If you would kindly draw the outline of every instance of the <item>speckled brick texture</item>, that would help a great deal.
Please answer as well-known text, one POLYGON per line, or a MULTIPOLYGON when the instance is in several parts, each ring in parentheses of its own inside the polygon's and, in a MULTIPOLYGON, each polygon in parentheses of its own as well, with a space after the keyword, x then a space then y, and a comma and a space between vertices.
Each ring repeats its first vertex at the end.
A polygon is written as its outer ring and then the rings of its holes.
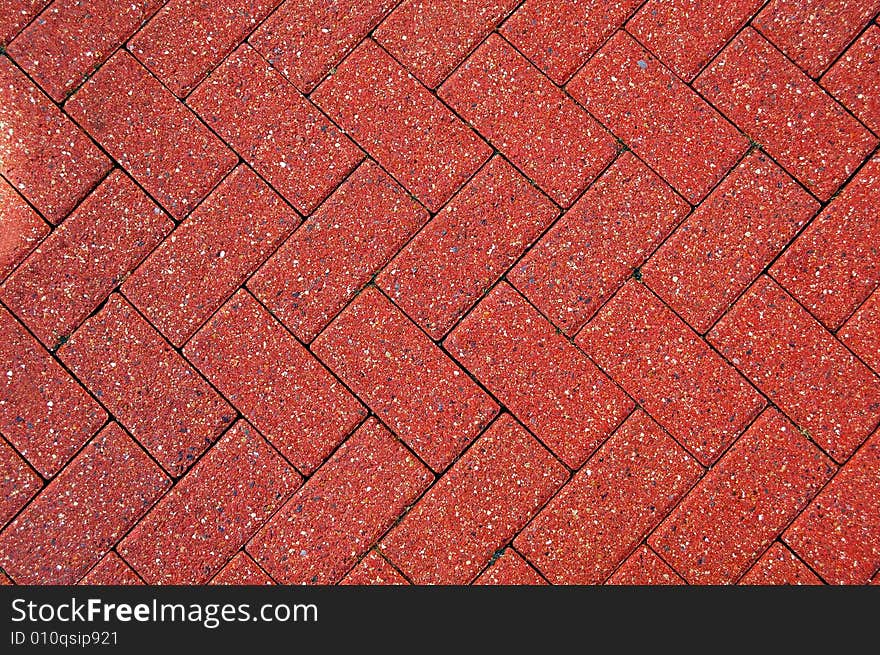
POLYGON ((187 474, 135 527, 117 547, 119 554, 150 584, 198 584, 207 582, 231 555, 236 552, 283 503, 300 484, 301 478, 294 468, 246 422, 239 420, 187 474))
POLYGON ((496 550, 510 540, 524 525, 530 516, 552 496, 569 476, 565 467, 531 435, 507 414, 496 421, 438 483, 427 492, 404 518, 381 542, 381 551, 415 583, 461 584, 469 581, 482 569, 496 550))
POLYGON ((837 102, 753 29, 747 28, 733 40, 695 81, 695 87, 724 114, 772 156, 821 200, 828 200, 877 145, 879 141, 837 102))
POLYGON ((880 584, 880 28, 880 0, 227 0, 9 0, 0 3, 0 540, 0 584, 160 585, 763 585, 880 584))
POLYGON ((437 346, 375 287, 365 289, 314 342, 312 351, 335 371, 370 408, 385 423, 436 471, 444 469, 483 429, 498 412, 498 405, 450 357, 437 346))
POLYGON ((65 109, 153 197, 175 218, 181 219, 194 208, 237 162, 234 154, 132 56, 121 49, 65 103, 65 109))
POLYGON ((497 35, 491 35, 463 65, 459 67, 439 91, 440 97, 447 102, 517 166, 559 204, 567 207, 614 157, 616 149, 613 139, 596 121, 556 87, 510 45, 497 35))
POLYGON ((404 512, 406 508, 429 486, 434 477, 425 465, 385 428, 372 418, 354 433, 247 545, 247 551, 272 577, 286 584, 325 584, 339 581, 358 559, 404 512))
POLYGON ((172 221, 132 180, 116 169, 52 234, 48 236, 5 282, 0 289, 0 298, 34 333, 49 348, 54 349, 67 340, 78 325, 107 298, 110 293, 172 229, 172 221))
POLYGON ((573 97, 604 124, 642 159, 662 176, 690 202, 696 203, 702 200, 736 162, 748 147, 747 139, 726 119, 631 37, 619 31, 587 63, 566 87, 573 97), (678 156, 670 157, 669 152, 676 152, 678 156))
POLYGON ((474 374, 525 425, 570 467, 578 468, 596 448, 623 420, 633 408, 631 400, 581 352, 568 341, 521 296, 506 283, 500 283, 451 334, 444 342, 446 348, 463 366, 474 374))

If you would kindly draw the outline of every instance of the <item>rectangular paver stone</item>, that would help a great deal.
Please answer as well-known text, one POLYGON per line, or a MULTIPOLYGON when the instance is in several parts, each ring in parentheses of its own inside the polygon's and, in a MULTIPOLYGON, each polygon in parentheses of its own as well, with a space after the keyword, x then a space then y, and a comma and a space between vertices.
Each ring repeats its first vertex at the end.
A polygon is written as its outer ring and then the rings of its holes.
POLYGON ((272 577, 285 584, 325 584, 338 582, 363 554, 381 537, 433 480, 433 474, 404 445, 374 419, 370 419, 354 433, 284 506, 248 544, 247 550, 272 577))
POLYGON ((367 287, 312 344, 312 351, 341 377, 352 390, 369 405, 371 410, 422 458, 434 471, 441 471, 471 442, 498 412, 497 404, 471 380, 467 374, 374 287, 367 287))
POLYGON ((42 240, 50 232, 50 227, 4 179, 0 178, 0 283, 4 280, 15 268, 42 240))
POLYGON ((627 24, 627 31, 658 56, 664 63, 686 82, 690 82, 709 61, 746 23, 764 5, 764 0, 738 0, 734 2, 715 2, 700 0, 648 0, 627 24))
POLYGON ((46 350, 4 309, 0 308, 0 431, 44 478, 53 476, 106 421, 107 414, 88 394, 72 376, 60 366, 46 350))
POLYGON ((285 79, 259 56, 250 46, 243 45, 228 57, 188 99, 188 104, 261 175, 301 213, 310 213, 362 159, 361 151, 285 79))
POLYGON ((612 137, 589 115, 547 79, 526 59, 498 35, 492 34, 450 77, 439 91, 439 95, 467 120, 556 202, 569 207, 591 181, 613 160, 618 149, 612 137))
POLYGON ((234 170, 146 260, 123 286, 124 295, 175 345, 180 346, 196 331, 300 223, 300 218, 274 191, 244 164, 234 170))
POLYGON ((66 116, 22 73, 4 56, 0 55, 0 86, 3 90, 3 101, 0 106, 0 172, 51 224, 58 224, 99 181, 111 167, 111 162, 89 139, 84 132, 66 116))
POLYGON ((626 33, 618 32, 596 53, 566 87, 572 96, 690 202, 695 204, 701 201, 739 159, 748 147, 748 141, 735 127, 626 33))
POLYGON ((168 472, 175 477, 187 470, 199 455, 207 449, 233 420, 234 410, 120 295, 114 293, 99 312, 84 323, 59 351, 59 357, 168 472))
POLYGON ((247 283, 247 287, 292 331, 305 342, 310 342, 372 277, 410 238, 429 218, 428 212, 407 194, 405 190, 369 159, 359 166, 278 250, 247 283))
POLYGON ((690 325, 700 333, 706 332, 757 276, 790 241, 819 208, 819 204, 786 173, 763 153, 755 151, 744 159, 662 245, 641 270, 645 283, 662 298, 690 325))
POLYGON ((804 436, 777 410, 768 408, 676 508, 649 539, 649 544, 689 582, 707 584, 731 583, 737 580, 831 477, 836 468, 832 461, 804 436))
POLYGON ((568 478, 568 471, 543 446, 508 415, 504 415, 495 422, 424 496, 380 544, 383 553, 415 584, 463 584, 476 576, 497 550, 511 539, 568 478))
POLYGON ((829 95, 753 29, 746 27, 715 59, 694 82, 694 87, 740 128, 763 147, 768 153, 821 200, 828 200, 832 195, 877 145, 878 140, 829 95))
POLYGON ((752 386, 642 284, 630 280, 577 336, 577 344, 655 419, 676 438, 704 465, 710 465, 753 420, 765 405, 765 401, 752 386))
POLYGON ((517 0, 404 0, 374 32, 374 38, 423 83, 430 88, 435 88, 469 53, 517 4, 517 0))
POLYGON ((265 58, 303 93, 309 93, 339 61, 367 35, 396 4, 398 0, 287 0, 250 36, 249 41, 265 58))
POLYGON ((95 70, 163 4, 163 0, 134 0, 122 3, 112 0, 56 0, 18 35, 7 48, 8 54, 57 102, 61 102, 95 70))
POLYGON ((533 62, 557 84, 563 85, 590 56, 594 54, 608 37, 614 33, 641 4, 643 0, 526 0, 502 26, 501 32, 520 51, 533 62))
POLYGON ((466 125, 373 41, 369 39, 363 42, 310 97, 359 144, 431 211, 437 211, 448 199, 491 155, 491 149, 466 125))
POLYGON ((517 263, 507 276, 509 281, 568 335, 574 335, 642 263, 688 213, 690 207, 675 191, 631 153, 626 152, 584 193, 572 207, 517 263))
POLYGON ((387 295, 434 339, 440 339, 475 304, 480 297, 519 257, 557 216, 559 210, 506 161, 496 156, 447 204, 391 262, 376 281, 387 295))
POLYGON ((364 408, 289 332, 246 291, 240 290, 202 327, 183 349, 187 357, 272 444, 302 472, 311 474, 366 415, 364 408))
POLYGON ((170 0, 128 44, 128 49, 178 97, 184 97, 279 4, 281 0, 170 0))
POLYGON ((104 301, 118 284, 152 251, 173 227, 173 222, 130 178, 118 169, 110 174, 57 229, 53 231, 6 281, 0 290, 3 301, 34 333, 49 349, 55 349, 67 339, 78 325, 104 301))
POLYGON ((785 532, 784 541, 830 584, 865 584, 880 567, 880 454, 880 431, 877 431, 863 446, 785 532))
POLYGON ((880 211, 877 206, 880 195, 880 155, 870 160, 781 256, 770 270, 772 276, 781 284, 830 330, 836 330, 880 284, 880 211))
POLYGON ((857 359, 804 309, 770 278, 762 276, 708 334, 709 341, 794 421, 839 463, 845 461, 876 427, 880 416, 880 378, 857 359))
POLYGON ((821 85, 876 134, 880 134, 880 27, 872 24, 831 68, 822 78, 821 85))
POLYGON ((43 482, 40 477, 27 463, 9 444, 6 440, 0 437, 0 468, 4 472, 0 482, 0 530, 4 527, 15 515, 43 486, 43 482))
POLYGON ((45 489, 0 535, 0 566, 19 584, 73 584, 95 565, 109 549, 149 508, 171 484, 162 471, 132 439, 117 425, 111 423, 83 449, 69 466, 50 483, 45 489))
POLYGON ((815 78, 824 71, 880 9, 880 3, 876 0, 772 0, 751 23, 810 75, 815 78))
POLYGON ((229 557, 243 546, 247 541, 301 483, 300 475, 246 422, 239 420, 155 506, 118 545, 117 550, 149 584, 204 584, 220 569, 229 557))
POLYGON ((226 146, 135 59, 124 51, 118 51, 66 102, 65 109, 94 138, 175 218, 180 219, 192 210, 235 165, 236 157, 226 146))
POLYGON ((595 584, 603 582, 638 544, 666 515, 702 474, 702 467, 643 411, 636 411, 623 424, 515 540, 516 548, 554 584, 595 584))
POLYGON ((570 467, 577 468, 623 420, 634 405, 611 380, 506 283, 502 283, 495 288, 451 334, 444 343, 447 349, 466 369, 472 373, 527 427, 570 467))

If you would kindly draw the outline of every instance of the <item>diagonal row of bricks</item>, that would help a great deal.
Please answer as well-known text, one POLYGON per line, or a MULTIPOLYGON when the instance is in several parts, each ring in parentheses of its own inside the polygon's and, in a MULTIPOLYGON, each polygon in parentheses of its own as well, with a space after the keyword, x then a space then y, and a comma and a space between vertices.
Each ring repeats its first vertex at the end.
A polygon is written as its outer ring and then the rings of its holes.
MULTIPOLYGON (((794 576, 822 575, 828 581, 866 581, 878 567, 877 485, 878 357, 876 267, 878 160, 875 156, 836 194, 878 144, 869 130, 877 109, 846 78, 872 76, 836 58, 877 10, 855 5, 823 53, 798 51, 801 33, 779 23, 788 3, 771 3, 740 32, 758 5, 729 20, 693 61, 676 61, 648 1, 626 26, 658 59, 619 27, 639 5, 602 8, 585 47, 544 58, 536 42, 572 28, 562 22, 528 30, 528 16, 565 17, 528 0, 494 34, 488 34, 515 6, 499 2, 477 20, 470 11, 442 45, 418 18, 417 3, 404 2, 364 41, 394 3, 350 3, 332 19, 345 36, 330 47, 319 29, 305 36, 303 47, 322 54, 305 68, 281 48, 309 4, 289 0, 264 23, 277 1, 218 19, 214 9, 169 2, 121 52, 108 56, 160 7, 146 2, 107 27, 55 2, 8 47, 11 57, 57 102, 109 59, 60 111, 6 58, 0 72, 15 101, 3 116, 16 130, 2 147, 4 186, 22 235, 10 249, 0 299, 22 324, 2 309, 7 393, 2 399, 4 458, 17 473, 3 511, 12 519, 43 484, 19 455, 52 481, 0 536, 4 552, 53 543, 3 567, 18 582, 95 580, 206 581, 225 571, 230 579, 331 582, 349 579, 466 583, 492 562, 480 579, 596 582, 649 572, 652 580, 733 581, 745 574, 773 576, 774 556, 794 576), (32 57, 55 32, 107 40, 87 56, 55 67, 32 57), (81 521, 54 523, 61 495, 80 499, 85 524, 103 523, 95 541, 73 546, 81 521), (872 536, 841 555, 837 521, 856 513, 847 526, 872 536), (737 243, 711 229, 720 216, 734 214, 737 243), (581 516, 608 502, 600 534, 581 516), (185 25, 209 22, 212 46, 195 33, 188 42, 185 25), (181 520, 196 527, 213 513, 208 528, 189 532, 160 527, 181 520), (743 103, 744 87, 784 89, 743 103), (247 470, 253 484, 239 490, 228 471, 247 470), (388 529, 431 484, 432 471, 442 475, 398 525, 388 529), (716 497, 732 496, 744 502, 717 510, 716 497), (363 225, 378 205, 386 223, 363 225), (618 157, 613 134, 633 150, 618 157), (174 479, 187 474, 138 522, 174 479), (787 477, 759 477, 780 464, 787 477), (69 546, 62 573, 50 569, 69 546), (705 530, 739 524, 733 535, 705 530), (750 152, 746 133, 765 151, 750 152)), ((852 47, 860 62, 871 55, 873 26, 852 47)))

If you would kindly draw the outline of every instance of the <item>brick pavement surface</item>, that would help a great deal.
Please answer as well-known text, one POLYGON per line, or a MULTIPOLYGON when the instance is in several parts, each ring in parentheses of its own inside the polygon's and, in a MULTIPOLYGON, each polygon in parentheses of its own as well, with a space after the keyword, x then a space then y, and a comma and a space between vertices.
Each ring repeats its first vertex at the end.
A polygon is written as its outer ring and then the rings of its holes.
POLYGON ((0 584, 618 584, 879 584, 880 576, 880 4, 877 0, 738 0, 724 7, 692 0, 211 0, 133 0, 120 7, 106 0, 8 0, 0 12, 0 584))

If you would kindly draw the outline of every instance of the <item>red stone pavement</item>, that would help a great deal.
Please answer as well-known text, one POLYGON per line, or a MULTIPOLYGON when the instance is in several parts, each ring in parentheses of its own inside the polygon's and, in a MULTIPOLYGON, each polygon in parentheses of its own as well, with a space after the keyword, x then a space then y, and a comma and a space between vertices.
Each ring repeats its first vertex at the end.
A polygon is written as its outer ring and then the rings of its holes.
POLYGON ((866 584, 880 575, 880 0, 523 0, 130 0, 5 0, 0 15, 0 583, 32 584, 568 584, 866 584))

